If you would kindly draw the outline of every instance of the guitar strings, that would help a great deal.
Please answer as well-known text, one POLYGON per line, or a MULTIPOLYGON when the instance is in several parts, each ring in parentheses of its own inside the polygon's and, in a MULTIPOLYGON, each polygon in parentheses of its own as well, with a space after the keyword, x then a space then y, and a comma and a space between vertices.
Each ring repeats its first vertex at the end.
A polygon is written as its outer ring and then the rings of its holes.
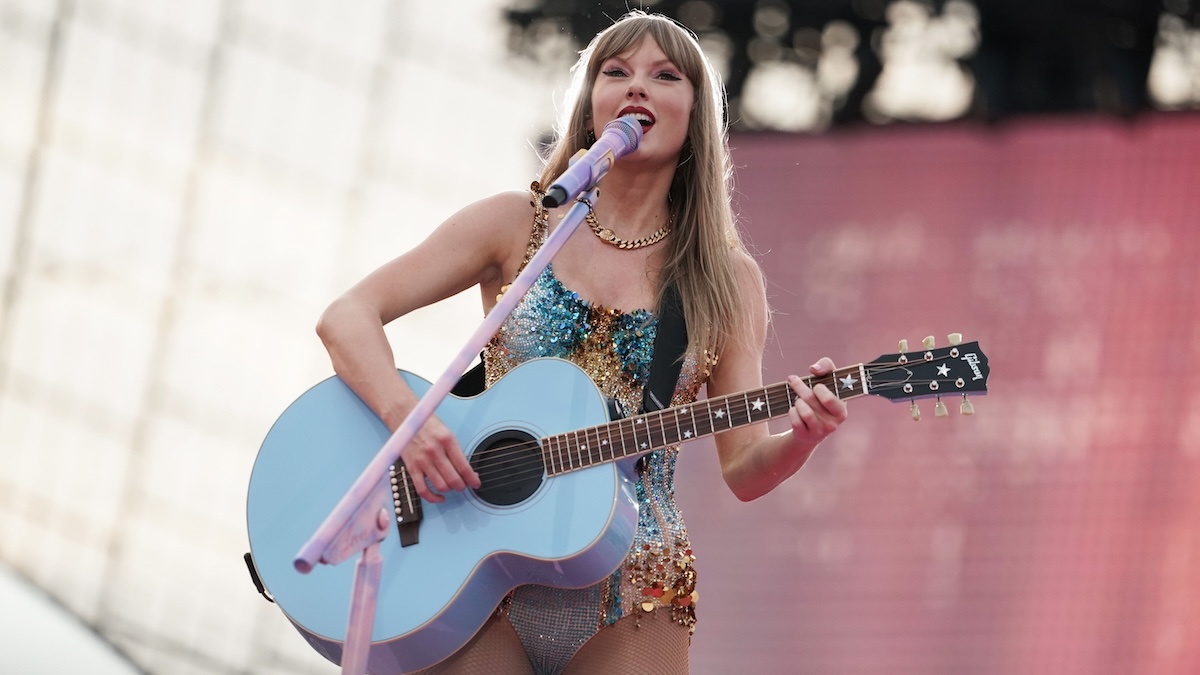
MULTIPOLYGON (((543 446, 542 441, 567 434, 558 434, 553 436, 503 447, 495 450, 482 450, 478 453, 486 453, 487 466, 477 468, 481 481, 507 479, 487 486, 493 489, 505 487, 539 475, 547 468, 552 450, 543 446), (535 465, 515 472, 511 465, 522 461, 527 463, 534 461, 535 465), (536 449, 537 454, 529 454, 536 449)), ((609 452, 609 458, 605 459, 601 451, 599 461, 594 460, 590 451, 586 456, 578 452, 578 448, 568 450, 565 460, 560 456, 560 466, 565 465, 565 471, 557 471, 554 475, 613 461, 622 458, 646 453, 676 444, 689 439, 678 439, 664 444, 657 443, 646 449, 630 453, 623 451, 619 457, 613 452, 609 452)), ((662 437, 669 421, 666 416, 659 413, 653 413, 648 417, 643 417, 649 422, 644 433, 651 437, 662 437)), ((750 422, 752 418, 748 410, 744 410, 735 420, 731 411, 731 426, 739 426, 750 422)), ((892 366, 873 366, 868 369, 873 373, 882 373, 892 370, 907 369, 907 364, 899 364, 892 366)), ((586 435, 592 431, 594 437, 599 437, 598 430, 605 428, 607 424, 574 431, 575 435, 586 435)), ((637 432, 621 430, 620 439, 624 448, 626 440, 637 441, 637 432)), ((904 383, 886 382, 870 388, 878 391, 882 389, 902 387, 904 383)), ((789 407, 794 399, 792 389, 783 386, 789 407)), ((905 380, 910 384, 926 384, 934 380, 905 380)), ((782 386, 778 384, 764 388, 767 393, 782 386)), ((719 400, 726 402, 738 398, 736 394, 719 400)), ((805 378, 810 383, 820 378, 805 378)), ((768 408, 772 401, 768 395, 768 408)))
MULTIPOLYGON (((479 465, 476 469, 482 482, 488 480, 490 489, 498 489, 522 482, 547 472, 553 450, 544 446, 542 442, 565 434, 556 435, 493 449, 479 450, 473 457, 479 456, 479 465), (531 465, 518 468, 517 464, 531 465)), ((647 449, 630 453, 624 450, 627 440, 637 441, 637 431, 620 429, 622 420, 617 420, 622 450, 619 456, 615 450, 608 452, 609 457, 605 460, 603 451, 598 451, 599 461, 595 460, 591 451, 586 456, 580 453, 577 445, 568 450, 565 459, 560 455, 558 464, 565 467, 565 471, 557 471, 551 476, 650 452, 688 440, 680 438, 666 443, 656 443, 647 449)), ((663 437, 671 420, 660 412, 642 418, 649 420, 644 433, 649 437, 663 437)), ((884 382, 871 387, 875 391, 898 388, 906 383, 918 385, 931 383, 935 380, 907 380, 903 382, 884 382)), ((871 374, 881 374, 893 370, 908 369, 907 363, 866 368, 871 374)), ((751 422, 753 418, 749 410, 743 410, 741 415, 734 417, 731 410, 731 426, 738 426, 751 422)), ((605 424, 572 432, 586 437, 589 432, 599 439, 599 430, 610 426, 605 424)), ((772 398, 771 391, 782 387, 777 384, 763 388, 768 395, 768 408, 773 408, 775 403, 782 403, 772 398)), ((794 392, 783 384, 784 397, 788 402, 788 407, 792 406, 794 392)), ((824 378, 805 378, 808 383, 819 382, 824 378)), ((737 399, 737 394, 719 400, 726 402, 737 399)), ((715 433, 714 429, 697 437, 715 433)), ((405 471, 406 479, 412 480, 405 471)), ((616 443, 609 443, 615 449, 616 443)))

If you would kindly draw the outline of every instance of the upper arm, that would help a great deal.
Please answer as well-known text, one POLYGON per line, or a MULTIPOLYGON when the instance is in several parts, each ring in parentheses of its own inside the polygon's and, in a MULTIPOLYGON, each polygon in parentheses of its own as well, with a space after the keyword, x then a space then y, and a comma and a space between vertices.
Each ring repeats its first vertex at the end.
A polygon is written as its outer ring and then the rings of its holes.
POLYGON ((384 324, 411 311, 449 297, 476 284, 497 284, 508 275, 514 274, 524 252, 533 222, 533 214, 528 193, 510 192, 496 195, 471 204, 453 215, 440 225, 420 244, 378 268, 345 293, 342 297, 375 308, 384 324))
MULTIPOLYGON (((769 313, 762 274, 756 262, 748 254, 737 250, 735 264, 742 302, 739 306, 745 314, 743 318, 745 330, 731 339, 724 349, 707 385, 708 397, 717 397, 762 387, 762 358, 766 340, 769 313)), ((737 428, 717 435, 714 439, 723 471, 730 466, 740 448, 770 434, 766 424, 754 424, 737 428)))

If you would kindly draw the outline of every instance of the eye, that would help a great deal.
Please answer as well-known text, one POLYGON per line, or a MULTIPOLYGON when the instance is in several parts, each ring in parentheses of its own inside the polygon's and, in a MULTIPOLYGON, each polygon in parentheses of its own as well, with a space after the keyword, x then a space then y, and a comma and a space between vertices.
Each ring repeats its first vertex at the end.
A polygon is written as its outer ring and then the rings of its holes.
POLYGON ((677 75, 673 72, 669 71, 664 71, 659 73, 656 77, 659 79, 670 81, 680 81, 682 78, 677 75))
POLYGON ((621 69, 617 67, 611 67, 607 69, 602 71, 602 74, 609 77, 621 77, 625 76, 625 72, 621 69))

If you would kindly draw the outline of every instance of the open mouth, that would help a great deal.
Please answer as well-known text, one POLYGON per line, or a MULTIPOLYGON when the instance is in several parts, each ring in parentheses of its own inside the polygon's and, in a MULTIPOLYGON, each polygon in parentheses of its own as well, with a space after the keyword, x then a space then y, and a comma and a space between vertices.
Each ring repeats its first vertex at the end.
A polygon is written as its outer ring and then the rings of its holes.
POLYGON ((628 107, 621 111, 620 116, 632 116, 639 122, 642 128, 643 132, 648 131, 655 123, 655 118, 648 110, 638 107, 628 107))

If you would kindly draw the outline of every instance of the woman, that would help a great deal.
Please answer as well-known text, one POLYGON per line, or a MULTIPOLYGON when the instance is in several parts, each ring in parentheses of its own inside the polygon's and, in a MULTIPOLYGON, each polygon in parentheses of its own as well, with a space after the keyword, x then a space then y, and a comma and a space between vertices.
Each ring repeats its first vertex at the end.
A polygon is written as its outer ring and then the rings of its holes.
MULTIPOLYGON (((416 248, 383 266, 333 302, 317 326, 337 373, 395 431, 418 400, 397 376, 383 324, 477 284, 487 312, 569 208, 543 209, 540 191, 565 169, 571 156, 594 141, 596 131, 619 116, 635 114, 645 131, 638 149, 616 163, 602 181, 602 193, 584 228, 570 238, 490 342, 484 354, 489 385, 529 357, 556 356, 574 361, 627 410, 639 409, 665 287, 673 284, 681 298, 689 342, 671 405, 690 404, 705 384, 710 397, 762 387, 761 368, 769 312, 759 268, 740 241, 730 206, 730 164, 722 119, 723 90, 692 34, 668 18, 632 12, 598 35, 581 54, 558 140, 539 180, 528 192, 505 193, 481 200, 452 216, 416 248), (554 340, 539 340, 550 329, 554 340)), ((580 590, 528 585, 515 589, 470 644, 428 672, 549 673, 620 672, 687 672, 688 645, 695 622, 695 572, 688 534, 674 503, 673 473, 676 448, 651 453, 638 465, 639 526, 627 561, 604 582, 580 590)), ((798 397, 789 414, 791 430, 772 436, 764 424, 744 426, 715 436, 723 478, 737 497, 748 501, 766 494, 799 469, 819 442, 846 420, 846 405, 821 384, 811 391, 795 376, 788 378, 798 397)), ((445 491, 479 487, 480 482, 448 428, 432 417, 401 455, 422 498, 441 503, 445 491)), ((834 370, 828 358, 810 368, 820 375, 834 370)))

